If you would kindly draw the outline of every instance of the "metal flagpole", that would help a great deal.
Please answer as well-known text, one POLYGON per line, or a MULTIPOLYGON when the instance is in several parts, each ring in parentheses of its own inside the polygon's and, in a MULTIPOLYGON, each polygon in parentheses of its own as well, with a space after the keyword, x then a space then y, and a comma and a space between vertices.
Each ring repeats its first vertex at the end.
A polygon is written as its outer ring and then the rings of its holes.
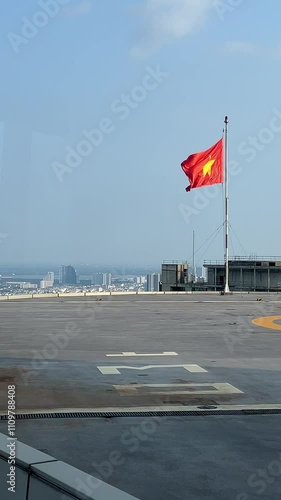
POLYGON ((192 281, 194 284, 196 279, 195 262, 195 232, 193 229, 193 265, 192 263, 193 267, 193 272, 192 281))
POLYGON ((224 151, 225 155, 224 159, 225 177, 225 284, 224 293, 230 293, 229 284, 229 249, 228 245, 229 237, 229 200, 228 177, 228 125, 229 121, 227 116, 225 116, 224 125, 225 123, 224 134, 224 151))

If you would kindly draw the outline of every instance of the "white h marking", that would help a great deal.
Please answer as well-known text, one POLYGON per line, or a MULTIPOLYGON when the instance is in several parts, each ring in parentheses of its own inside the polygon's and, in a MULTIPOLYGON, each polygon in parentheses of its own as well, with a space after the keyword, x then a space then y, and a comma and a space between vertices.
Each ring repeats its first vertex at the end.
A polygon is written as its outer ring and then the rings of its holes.
POLYGON ((98 366, 97 368, 102 374, 107 375, 115 375, 120 374, 120 369, 128 369, 133 370, 142 371, 154 368, 158 369, 163 368, 182 368, 192 373, 199 373, 206 372, 208 371, 195 364, 186 364, 184 365, 149 365, 140 367, 124 366, 98 366))

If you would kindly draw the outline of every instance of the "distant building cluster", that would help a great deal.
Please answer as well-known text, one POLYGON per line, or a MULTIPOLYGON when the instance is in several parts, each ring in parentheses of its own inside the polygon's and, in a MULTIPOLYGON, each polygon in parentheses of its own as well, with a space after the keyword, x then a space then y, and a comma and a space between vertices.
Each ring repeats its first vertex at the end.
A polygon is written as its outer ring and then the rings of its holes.
POLYGON ((23 290, 36 290, 37 288, 37 286, 38 285, 27 282, 19 282, 21 283, 17 283, 19 284, 19 288, 23 290))
POLYGON ((111 286, 112 282, 112 277, 111 273, 96 273, 96 274, 92 276, 92 285, 98 285, 107 289, 111 286))
MULTIPOLYGON (((39 280, 38 274, 32 275, 17 275, 22 281, 14 280, 15 275, 9 276, 0 276, 0 295, 29 294, 61 293, 94 292, 103 292, 108 291, 117 292, 140 291, 144 291, 146 286, 146 276, 124 275, 117 275, 113 276, 110 272, 99 272, 92 274, 78 274, 73 266, 69 266, 61 265, 57 273, 50 271, 39 280), (27 277, 31 281, 26 281, 27 277)), ((159 286, 159 274, 155 283, 154 287, 156 291, 159 286)))
MULTIPOLYGON (((0 295, 58 293, 89 292, 127 292, 134 291, 139 292, 143 291, 152 292, 215 291, 220 292, 224 290, 225 280, 225 265, 224 261, 205 262, 203 267, 192 268, 187 262, 177 261, 164 261, 160 273, 155 272, 145 275, 113 275, 109 272, 99 272, 86 275, 78 274, 72 265, 61 265, 57 273, 50 271, 41 279, 38 275, 17 275, 4 276, 0 274, 0 295)), ((259 292, 272 291, 281 292, 281 258, 267 257, 234 257, 229 259, 229 283, 231 291, 254 291, 259 292)))

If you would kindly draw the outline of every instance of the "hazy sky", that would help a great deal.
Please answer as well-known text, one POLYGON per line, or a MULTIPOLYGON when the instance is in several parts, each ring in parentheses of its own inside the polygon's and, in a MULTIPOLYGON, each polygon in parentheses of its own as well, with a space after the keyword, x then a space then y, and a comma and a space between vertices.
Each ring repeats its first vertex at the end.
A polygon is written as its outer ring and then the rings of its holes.
MULTIPOLYGON (((1 47, 0 112, 0 263, 81 263, 160 264, 163 259, 188 259, 192 252, 192 230, 196 232, 197 248, 222 224, 222 186, 212 191, 205 188, 185 193, 188 182, 180 167, 180 162, 190 154, 208 148, 221 138, 225 113, 229 115, 231 224, 241 244, 232 235, 231 254, 281 255, 280 208, 281 176, 281 69, 280 0, 265 2, 250 0, 24 0, 2 3, 0 22, 1 47)), ((222 232, 210 247, 206 246, 198 252, 198 259, 220 259, 223 255, 222 232)))

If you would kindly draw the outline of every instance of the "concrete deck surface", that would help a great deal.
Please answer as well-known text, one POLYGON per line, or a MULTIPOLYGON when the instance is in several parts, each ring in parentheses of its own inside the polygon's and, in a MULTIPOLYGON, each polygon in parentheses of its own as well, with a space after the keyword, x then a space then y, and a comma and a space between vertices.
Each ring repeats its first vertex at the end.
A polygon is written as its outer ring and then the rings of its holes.
MULTIPOLYGON (((281 393, 280 330, 273 327, 281 324, 281 295, 236 294, 232 296, 206 295, 129 296, 125 294, 100 301, 87 298, 63 298, 0 302, 0 412, 7 413, 7 385, 15 383, 17 411, 72 410, 116 408, 116 412, 131 408, 186 408, 205 405, 219 407, 240 405, 281 408, 281 393), (272 328, 261 327, 252 323, 255 318, 276 315, 272 328)), ((259 498, 281 498, 281 450, 280 431, 281 415, 230 415, 148 417, 127 417, 84 419, 17 420, 17 438, 98 477, 100 471, 102 479, 143 500, 204 499, 227 499, 244 500, 259 498)), ((5 433, 6 421, 0 421, 0 432, 5 433)))

